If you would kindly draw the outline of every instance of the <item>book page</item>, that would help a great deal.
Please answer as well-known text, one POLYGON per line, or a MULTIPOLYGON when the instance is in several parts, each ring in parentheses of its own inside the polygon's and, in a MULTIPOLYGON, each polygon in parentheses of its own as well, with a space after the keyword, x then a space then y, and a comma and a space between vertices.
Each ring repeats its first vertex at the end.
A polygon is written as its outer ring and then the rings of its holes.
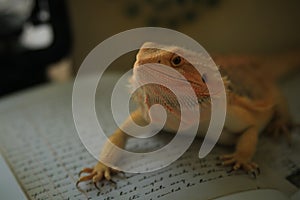
MULTIPOLYGON (((189 150, 178 160, 169 166, 160 170, 151 173, 135 174, 116 175, 112 178, 118 184, 115 186, 106 181, 99 182, 100 192, 90 181, 79 184, 83 192, 79 191, 75 185, 78 178, 78 172, 85 167, 92 167, 97 162, 87 151, 79 139, 72 117, 71 101, 72 83, 64 85, 54 85, 46 86, 24 94, 2 100, 0 107, 0 139, 1 153, 6 159, 24 191, 30 199, 100 199, 139 199, 210 199, 242 191, 273 187, 279 189, 275 186, 266 185, 265 180, 269 178, 263 174, 255 180, 242 171, 228 173, 229 167, 219 166, 218 155, 231 152, 231 148, 216 147, 206 158, 202 159, 197 158, 201 140, 196 140, 189 150)), ((164 134, 160 137, 139 142, 135 139, 130 141, 127 147, 129 149, 160 147, 164 139, 172 136, 164 134)), ((294 187, 287 185, 289 191, 293 191, 294 187)))

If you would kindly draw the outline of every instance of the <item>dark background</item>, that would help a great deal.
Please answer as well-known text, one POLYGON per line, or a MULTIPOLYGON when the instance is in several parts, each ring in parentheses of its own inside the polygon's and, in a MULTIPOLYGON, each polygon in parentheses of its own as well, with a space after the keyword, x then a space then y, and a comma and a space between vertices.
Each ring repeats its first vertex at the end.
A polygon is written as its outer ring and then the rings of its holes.
MULTIPOLYGON (((51 14, 50 22, 56 38, 49 48, 31 51, 12 51, 13 48, 9 48, 8 41, 15 41, 21 29, 10 35, 1 36, 0 43, 0 77, 0 93, 3 94, 48 81, 46 72, 48 67, 66 58, 70 59, 70 70, 75 74, 83 60, 95 46, 107 38, 122 31, 137 27, 150 26, 157 26, 175 29, 188 35, 198 41, 209 53, 230 54, 269 54, 283 52, 300 48, 300 14, 299 10, 300 4, 299 0, 246 0, 242 1, 236 0, 130 0, 126 1, 120 0, 91 0, 87 1, 77 0, 49 0, 51 14)), ((131 68, 134 58, 134 53, 117 61, 112 66, 112 70, 121 71, 131 68)), ((34 13, 28 20, 34 20, 34 13)), ((0 30, 5 28, 1 25, 0 30)))

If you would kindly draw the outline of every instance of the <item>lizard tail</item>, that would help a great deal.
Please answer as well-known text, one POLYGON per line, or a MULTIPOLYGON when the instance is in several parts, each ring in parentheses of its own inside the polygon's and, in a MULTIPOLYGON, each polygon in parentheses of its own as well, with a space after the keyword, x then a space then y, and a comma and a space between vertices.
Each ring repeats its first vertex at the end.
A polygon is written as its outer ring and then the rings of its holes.
POLYGON ((276 81, 288 75, 294 73, 292 72, 300 71, 300 51, 294 51, 292 52, 288 52, 283 54, 273 55, 269 57, 266 57, 263 61, 264 64, 263 67, 264 74, 275 81, 276 81))

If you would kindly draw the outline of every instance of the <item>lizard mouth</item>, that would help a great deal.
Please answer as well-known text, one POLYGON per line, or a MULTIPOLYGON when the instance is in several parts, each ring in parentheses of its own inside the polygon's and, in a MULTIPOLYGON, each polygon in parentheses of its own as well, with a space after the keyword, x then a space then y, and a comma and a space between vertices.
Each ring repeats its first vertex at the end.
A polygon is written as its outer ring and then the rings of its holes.
POLYGON ((162 71, 158 70, 154 68, 150 69, 154 71, 155 71, 169 77, 174 79, 178 81, 181 81, 186 83, 187 82, 196 86, 201 86, 201 84, 195 81, 191 80, 184 79, 178 76, 178 77, 175 76, 162 71))

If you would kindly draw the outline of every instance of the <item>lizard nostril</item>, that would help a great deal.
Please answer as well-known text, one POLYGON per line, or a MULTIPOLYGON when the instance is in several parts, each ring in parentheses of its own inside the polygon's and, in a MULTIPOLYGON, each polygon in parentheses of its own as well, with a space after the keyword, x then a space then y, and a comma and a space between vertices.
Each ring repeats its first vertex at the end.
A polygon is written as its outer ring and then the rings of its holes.
POLYGON ((161 63, 161 60, 158 60, 158 63, 161 63))

